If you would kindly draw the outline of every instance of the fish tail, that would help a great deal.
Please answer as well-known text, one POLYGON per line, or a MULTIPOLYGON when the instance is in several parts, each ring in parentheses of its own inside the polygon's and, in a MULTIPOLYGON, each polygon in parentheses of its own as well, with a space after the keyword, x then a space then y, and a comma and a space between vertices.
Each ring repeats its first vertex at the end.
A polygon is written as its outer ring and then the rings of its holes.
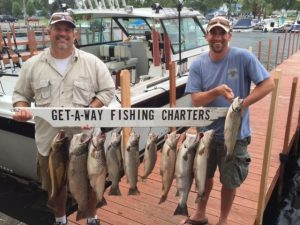
POLYGON ((120 190, 118 185, 115 187, 112 186, 108 194, 109 195, 120 196, 121 194, 120 190))
POLYGON ((174 213, 174 215, 179 215, 188 216, 188 209, 186 204, 185 203, 182 207, 179 203, 174 213))
POLYGON ((160 199, 159 204, 160 204, 166 201, 167 197, 167 195, 165 194, 163 194, 160 199))
POLYGON ((56 202, 54 198, 55 197, 49 197, 49 198, 47 202, 47 206, 51 209, 55 209, 56 206, 55 202, 56 202))
POLYGON ((137 187, 133 188, 129 188, 128 195, 139 195, 140 193, 137 187))
POLYGON ((102 196, 102 200, 97 203, 96 208, 101 208, 103 206, 107 205, 107 202, 105 198, 103 197, 102 196))
POLYGON ((81 211, 83 210, 78 209, 76 217, 76 221, 86 218, 87 218, 87 212, 85 211, 81 211))

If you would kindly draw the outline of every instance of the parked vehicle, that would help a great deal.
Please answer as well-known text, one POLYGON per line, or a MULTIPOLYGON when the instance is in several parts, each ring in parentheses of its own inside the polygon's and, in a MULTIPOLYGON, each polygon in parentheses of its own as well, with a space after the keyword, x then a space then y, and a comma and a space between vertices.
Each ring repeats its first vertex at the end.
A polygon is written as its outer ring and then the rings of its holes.
POLYGON ((13 16, 9 15, 0 15, 0 22, 16 22, 17 20, 17 18, 13 16))

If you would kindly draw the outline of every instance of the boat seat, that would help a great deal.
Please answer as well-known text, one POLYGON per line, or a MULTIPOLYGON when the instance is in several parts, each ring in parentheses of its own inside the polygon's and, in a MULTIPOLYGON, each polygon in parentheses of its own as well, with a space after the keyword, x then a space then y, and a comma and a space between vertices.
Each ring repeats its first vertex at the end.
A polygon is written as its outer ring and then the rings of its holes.
POLYGON ((111 73, 116 73, 124 69, 135 69, 137 64, 138 60, 137 58, 131 58, 131 53, 129 47, 126 45, 101 45, 100 48, 100 56, 103 57, 108 68, 111 73))

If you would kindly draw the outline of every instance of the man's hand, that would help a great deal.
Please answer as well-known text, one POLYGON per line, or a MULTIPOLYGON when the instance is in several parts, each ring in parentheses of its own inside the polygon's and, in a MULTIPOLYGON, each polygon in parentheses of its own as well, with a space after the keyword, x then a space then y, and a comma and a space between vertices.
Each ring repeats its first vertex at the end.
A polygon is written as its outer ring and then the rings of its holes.
POLYGON ((217 89, 220 96, 224 96, 226 100, 227 99, 230 102, 232 102, 234 98, 234 94, 231 88, 225 84, 218 86, 217 89))
POLYGON ((31 119, 32 119, 33 116, 31 112, 25 109, 21 109, 19 110, 11 117, 15 120, 19 122, 25 122, 31 119))

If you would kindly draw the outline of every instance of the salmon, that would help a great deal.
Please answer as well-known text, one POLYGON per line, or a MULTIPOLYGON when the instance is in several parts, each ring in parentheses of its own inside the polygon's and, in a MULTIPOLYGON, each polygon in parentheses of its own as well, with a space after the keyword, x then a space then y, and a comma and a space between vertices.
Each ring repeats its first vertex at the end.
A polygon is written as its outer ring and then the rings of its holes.
POLYGON ((224 132, 224 143, 226 152, 226 160, 230 160, 232 157, 236 142, 237 142, 239 132, 241 124, 242 118, 242 106, 243 100, 238 97, 236 97, 233 101, 229 108, 225 119, 224 132))
POLYGON ((200 202, 200 200, 204 200, 205 192, 205 187, 207 168, 207 161, 209 154, 210 147, 214 136, 214 132, 213 130, 209 130, 205 132, 204 132, 202 137, 200 140, 196 153, 194 160, 193 167, 194 175, 196 186, 197 195, 196 199, 196 203, 200 202))
POLYGON ((187 201, 188 197, 192 184, 194 176, 193 175, 193 164, 196 151, 199 140, 199 134, 192 134, 186 133, 186 137, 184 141, 179 149, 178 154, 176 160, 175 169, 175 173, 176 183, 179 200, 178 205, 173 215, 181 215, 188 216, 187 201))
POLYGON ((112 183, 111 188, 109 192, 109 195, 121 195, 121 193, 119 187, 119 183, 123 173, 123 163, 121 151, 121 144, 122 136, 120 133, 116 132, 112 132, 111 137, 110 143, 107 149, 106 154, 106 158, 108 170, 108 178, 112 183))
POLYGON ((157 158, 157 145, 158 135, 154 134, 155 133, 150 132, 148 136, 148 137, 145 149, 143 162, 144 164, 144 175, 142 175, 142 179, 146 179, 151 173, 155 165, 157 158))
POLYGON ((176 155, 177 144, 180 136, 178 133, 177 135, 175 130, 171 133, 166 135, 165 138, 165 142, 162 149, 161 159, 160 166, 160 174, 162 178, 162 194, 159 203, 160 204, 166 201, 166 200, 174 178, 176 155))
POLYGON ((97 200, 97 208, 107 204, 106 201, 103 196, 105 189, 105 184, 107 172, 107 165, 106 161, 104 144, 105 142, 105 135, 102 135, 101 132, 97 135, 94 135, 91 141, 90 142, 88 150, 87 167, 88 176, 90 184, 92 188, 96 194, 97 200))
POLYGON ((68 181, 69 185, 69 189, 73 197, 76 201, 78 205, 78 209, 77 213, 76 220, 78 220, 89 217, 94 217, 93 213, 89 211, 89 202, 88 200, 90 187, 88 178, 87 169, 88 146, 91 139, 91 136, 85 133, 81 133, 73 136, 70 144, 69 153, 68 181))
POLYGON ((68 150, 69 146, 69 140, 67 136, 66 137, 65 132, 64 130, 60 130, 58 134, 55 137, 52 143, 51 148, 49 155, 49 163, 48 165, 50 178, 50 182, 51 186, 50 187, 49 198, 47 204, 52 209, 56 207, 56 201, 59 194, 62 188, 66 185, 67 179, 66 175, 67 175, 68 150))
POLYGON ((138 168, 140 163, 139 152, 139 143, 140 135, 137 134, 133 131, 132 131, 128 140, 125 151, 124 156, 125 154, 125 164, 124 168, 126 176, 128 182, 130 187, 129 188, 128 195, 136 195, 140 194, 140 193, 137 186, 138 176, 138 168))

